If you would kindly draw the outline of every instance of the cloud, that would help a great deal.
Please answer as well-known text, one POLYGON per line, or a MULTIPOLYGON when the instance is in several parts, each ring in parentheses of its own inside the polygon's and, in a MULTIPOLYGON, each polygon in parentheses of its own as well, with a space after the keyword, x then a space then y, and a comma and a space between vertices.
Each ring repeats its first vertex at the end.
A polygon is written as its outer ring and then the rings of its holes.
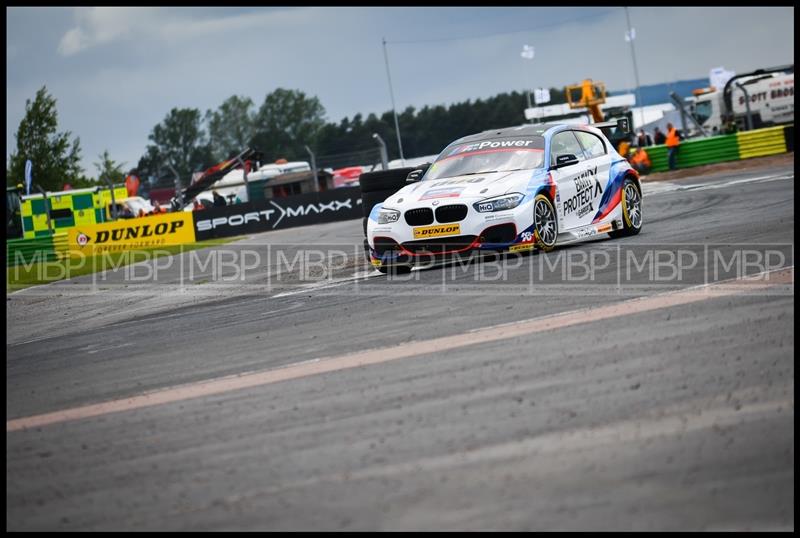
POLYGON ((89 45, 89 40, 81 28, 72 28, 64 35, 58 46, 58 52, 64 56, 70 56, 88 47, 89 45))
POLYGON ((276 28, 281 21, 282 9, 263 9, 258 12, 248 12, 225 16, 222 9, 209 8, 201 11, 183 8, 133 8, 97 7, 95 8, 75 8, 74 14, 77 24, 64 34, 57 48, 58 52, 63 56, 71 56, 91 48, 133 38, 160 42, 174 46, 176 42, 209 37, 216 34, 236 35, 237 33, 262 29, 269 23, 276 28))
POLYGON ((93 47, 126 38, 132 34, 132 30, 135 24, 148 22, 140 16, 146 12, 142 10, 133 10, 125 8, 79 8, 75 10, 76 26, 68 30, 62 38, 58 46, 58 52, 63 56, 70 56, 93 47))

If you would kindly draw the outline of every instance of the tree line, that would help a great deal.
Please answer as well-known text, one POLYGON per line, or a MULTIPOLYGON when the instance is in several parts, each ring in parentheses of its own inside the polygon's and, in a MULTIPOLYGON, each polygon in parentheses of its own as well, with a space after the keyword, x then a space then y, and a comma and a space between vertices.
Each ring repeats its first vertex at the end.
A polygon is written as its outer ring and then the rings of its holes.
MULTIPOLYGON (((96 178, 88 177, 80 165, 81 157, 80 138, 67 131, 58 133, 56 100, 43 86, 32 100, 26 100, 26 112, 16 134, 17 144, 8 161, 7 185, 23 182, 26 159, 32 161, 34 182, 49 190, 60 190, 66 182, 75 187, 87 186, 108 178, 118 184, 129 171, 143 178, 173 178, 176 174, 185 186, 193 174, 233 156, 246 147, 260 150, 267 162, 283 158, 289 160, 308 160, 307 146, 319 157, 375 149, 374 133, 379 134, 386 142, 390 160, 399 157, 392 110, 379 115, 371 113, 365 118, 359 113, 335 123, 326 121, 326 111, 318 98, 297 90, 279 88, 267 94, 258 108, 250 97, 234 95, 225 100, 217 109, 203 112, 195 108, 174 108, 151 130, 145 151, 137 163, 121 163, 112 159, 106 149, 94 164, 97 171, 96 178)), ((453 139, 480 131, 524 123, 523 110, 527 107, 528 97, 524 92, 511 91, 488 98, 420 108, 408 107, 398 114, 404 156, 408 158, 439 153, 453 139)), ((551 88, 551 104, 565 103, 562 89, 551 88)))

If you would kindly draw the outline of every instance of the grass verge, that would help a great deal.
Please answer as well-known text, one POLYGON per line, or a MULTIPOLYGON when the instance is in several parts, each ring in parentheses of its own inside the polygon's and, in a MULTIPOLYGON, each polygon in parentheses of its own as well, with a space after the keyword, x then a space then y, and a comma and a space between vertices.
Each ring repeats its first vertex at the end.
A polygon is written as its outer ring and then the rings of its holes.
POLYGON ((242 237, 212 239, 183 245, 174 245, 120 252, 110 252, 89 257, 48 262, 38 262, 7 267, 6 292, 10 293, 32 286, 44 284, 126 266, 130 264, 204 248, 223 245, 237 240, 242 237))

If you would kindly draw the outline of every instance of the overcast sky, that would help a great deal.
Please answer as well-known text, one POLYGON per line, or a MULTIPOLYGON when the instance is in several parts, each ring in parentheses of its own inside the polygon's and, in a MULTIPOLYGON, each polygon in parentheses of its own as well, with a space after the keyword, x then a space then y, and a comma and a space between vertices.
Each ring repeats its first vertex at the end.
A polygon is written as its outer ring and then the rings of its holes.
MULTIPOLYGON (((7 8, 7 157, 16 147, 15 135, 26 104, 43 84, 57 100, 60 130, 69 130, 81 139, 84 170, 93 178, 97 172, 93 164, 104 148, 127 169, 136 165, 148 142, 148 134, 172 107, 215 108, 233 94, 248 96, 259 106, 265 95, 279 87, 297 89, 320 98, 329 121, 391 109, 381 38, 386 38, 397 107, 446 104, 534 86, 561 86, 589 78, 604 81, 610 90, 635 86, 630 47, 624 38, 626 22, 623 8, 431 8, 409 7, 387 8, 111 8, 7 8), (526 60, 519 56, 525 44, 535 46, 535 59, 526 60)), ((708 76, 709 69, 720 65, 738 72, 794 62, 794 8, 641 8, 629 8, 635 41, 641 85, 708 76)))

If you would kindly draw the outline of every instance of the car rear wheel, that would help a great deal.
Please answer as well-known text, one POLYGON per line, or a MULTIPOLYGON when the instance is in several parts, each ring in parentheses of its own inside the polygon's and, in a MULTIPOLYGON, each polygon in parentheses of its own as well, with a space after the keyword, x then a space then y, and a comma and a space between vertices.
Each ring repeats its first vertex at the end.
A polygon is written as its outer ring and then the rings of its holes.
POLYGON ((558 234, 558 227, 555 209, 549 198, 543 194, 540 194, 535 197, 534 204, 534 228, 536 245, 541 250, 546 252, 552 250, 555 246, 558 234))
POLYGON ((637 235, 641 230, 642 224, 642 198, 640 189, 636 182, 630 177, 626 177, 623 182, 621 196, 621 201, 623 213, 623 227, 622 229, 609 232, 609 235, 613 238, 623 237, 637 235))

